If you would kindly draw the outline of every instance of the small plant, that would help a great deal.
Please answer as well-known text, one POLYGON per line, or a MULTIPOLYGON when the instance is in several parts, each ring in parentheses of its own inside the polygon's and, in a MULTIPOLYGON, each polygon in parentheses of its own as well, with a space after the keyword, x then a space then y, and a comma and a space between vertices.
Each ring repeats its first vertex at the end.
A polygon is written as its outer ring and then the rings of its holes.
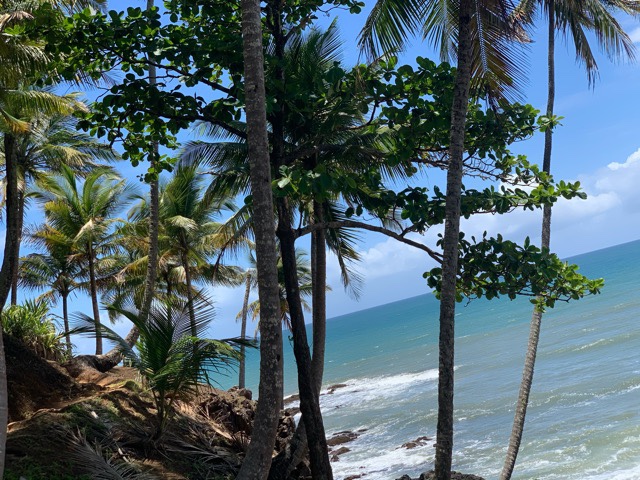
MULTIPOLYGON (((239 360, 240 354, 236 347, 242 344, 253 345, 249 342, 243 342, 238 339, 212 340, 193 335, 188 303, 180 298, 171 300, 154 302, 146 322, 142 321, 136 308, 108 307, 109 311, 132 322, 139 331, 139 339, 134 348, 130 347, 123 338, 104 325, 100 327, 104 337, 117 343, 123 354, 140 373, 145 383, 152 391, 157 411, 157 437, 161 435, 173 410, 174 401, 188 396, 196 392, 199 384, 204 383, 212 384, 212 374, 224 372, 239 360)), ((213 319, 213 310, 210 303, 202 297, 196 297, 193 307, 196 313, 196 331, 198 335, 202 334, 213 319)), ((92 318, 81 314, 78 319, 85 325, 75 330, 86 333, 95 333, 95 324, 92 318)))
POLYGON ((50 314, 48 301, 42 300, 28 300, 22 305, 14 305, 3 311, 1 319, 3 327, 5 333, 19 340, 38 355, 48 360, 62 361, 66 355, 66 348, 64 344, 64 334, 58 332, 53 318, 50 314))

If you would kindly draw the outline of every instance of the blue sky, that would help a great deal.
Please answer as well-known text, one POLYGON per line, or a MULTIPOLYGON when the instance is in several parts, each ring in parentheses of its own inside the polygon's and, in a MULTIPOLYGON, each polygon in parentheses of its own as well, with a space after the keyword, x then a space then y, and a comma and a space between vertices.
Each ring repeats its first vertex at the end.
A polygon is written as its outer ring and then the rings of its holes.
MULTIPOLYGON (((640 137, 638 133, 638 113, 640 105, 640 66, 636 63, 612 63, 605 57, 599 55, 600 76, 593 89, 589 87, 584 69, 577 65, 572 52, 559 36, 557 52, 557 78, 556 113, 565 117, 555 134, 552 171, 556 179, 580 180, 589 198, 585 201, 560 202, 554 209, 552 233, 552 249, 562 256, 566 257, 640 238, 640 203, 636 198, 640 177, 640 137)), ((421 274, 433 266, 424 253, 375 234, 365 234, 360 249, 363 260, 358 269, 366 279, 360 301, 349 298, 341 289, 337 262, 330 258, 328 276, 332 290, 328 295, 328 316, 335 316, 428 292, 421 274)), ((529 235, 535 243, 539 241, 540 213, 515 212, 506 216, 482 216, 463 222, 463 229, 470 234, 480 235, 485 230, 495 233, 500 232, 510 239, 521 240, 529 235)), ((546 32, 537 31, 530 46, 526 102, 544 110, 546 102, 546 32)), ((239 326, 233 321, 241 306, 243 292, 239 289, 217 289, 212 293, 218 307, 218 318, 214 325, 212 335, 219 338, 239 334, 239 326)), ((357 63, 356 37, 366 16, 342 14, 337 23, 345 41, 344 57, 347 65, 357 63)), ((514 151, 528 155, 531 161, 540 162, 542 154, 541 134, 513 147, 514 151)), ((400 59, 408 64, 418 55, 438 59, 433 50, 417 41, 400 59)), ((640 43, 640 24, 629 17, 619 19, 636 43, 640 43)), ((90 305, 87 299, 79 297, 72 304, 72 308, 90 312, 90 305)), ((417 240, 434 246, 438 229, 417 240)), ((80 348, 91 348, 92 341, 78 340, 80 348)), ((136 171, 128 168, 123 170, 134 182, 136 171)), ((326 25, 332 20, 322 16, 319 23, 326 25)), ((431 186, 437 177, 424 179, 431 186)), ((4 239, 4 231, 0 230, 0 245, 4 239)), ((127 327, 121 324, 117 330, 126 331, 127 327)), ((116 8, 121 8, 121 2, 111 4, 116 8)), ((31 216, 26 223, 32 223, 36 217, 31 216)))

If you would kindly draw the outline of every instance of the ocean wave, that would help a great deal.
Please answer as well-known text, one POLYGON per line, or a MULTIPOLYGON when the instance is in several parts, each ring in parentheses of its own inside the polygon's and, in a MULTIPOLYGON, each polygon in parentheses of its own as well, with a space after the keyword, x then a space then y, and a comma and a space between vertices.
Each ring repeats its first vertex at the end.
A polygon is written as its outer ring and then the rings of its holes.
POLYGON ((438 369, 432 369, 415 373, 405 373, 396 375, 350 379, 337 385, 326 387, 321 394, 321 404, 323 408, 332 408, 370 403, 378 399, 386 399, 405 396, 407 390, 424 388, 425 384, 434 383, 438 378, 438 369))
POLYGON ((628 469, 616 470, 618 471, 604 473, 593 476, 588 476, 582 477, 588 480, 638 480, 640 477, 640 465, 628 469))

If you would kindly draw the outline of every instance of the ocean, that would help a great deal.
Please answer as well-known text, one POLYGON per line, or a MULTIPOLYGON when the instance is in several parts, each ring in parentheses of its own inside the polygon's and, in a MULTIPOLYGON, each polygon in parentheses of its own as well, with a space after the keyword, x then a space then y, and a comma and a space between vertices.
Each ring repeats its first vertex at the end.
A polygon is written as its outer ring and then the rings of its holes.
MULTIPOLYGON (((602 294, 566 304, 561 303, 544 315, 534 382, 522 445, 513 478, 532 480, 639 480, 640 474, 640 302, 638 274, 640 270, 640 240, 574 257, 568 260, 579 265, 581 272, 591 277, 605 277, 606 284, 602 294)), ((328 438, 335 432, 364 430, 356 440, 344 445, 351 450, 332 463, 336 479, 362 474, 365 480, 395 479, 404 474, 414 476, 433 467, 437 408, 437 374, 438 302, 431 294, 427 294, 335 318, 328 321, 327 351, 322 408, 328 438), (426 444, 410 449, 401 446, 420 437, 428 437, 426 444), (347 384, 330 394, 325 389, 334 384, 347 384)), ((454 470, 496 479, 504 461, 523 364, 532 305, 525 299, 502 299, 458 304, 456 319, 456 349, 454 470)), ((285 349, 285 390, 288 395, 297 390, 292 351, 285 349)), ((255 352, 248 357, 248 387, 257 392, 258 360, 255 352)))

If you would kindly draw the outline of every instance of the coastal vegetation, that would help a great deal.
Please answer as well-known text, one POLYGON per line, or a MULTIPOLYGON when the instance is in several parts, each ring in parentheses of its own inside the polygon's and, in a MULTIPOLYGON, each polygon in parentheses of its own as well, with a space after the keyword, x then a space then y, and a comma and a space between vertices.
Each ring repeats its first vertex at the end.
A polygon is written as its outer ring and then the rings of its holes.
MULTIPOLYGON (((4 226, 6 230, 0 284, 0 478, 30 471, 24 460, 5 469, 7 415, 21 422, 10 440, 20 452, 38 433, 52 436, 70 451, 69 463, 32 478, 80 477, 113 470, 112 478, 153 478, 168 474, 191 478, 283 479, 305 477, 333 479, 332 466, 320 405, 325 359, 328 251, 337 261, 344 287, 355 297, 363 286, 357 271, 359 244, 365 234, 380 234, 422 252, 437 264, 423 275, 440 302, 437 436, 433 479, 453 479, 455 305, 463 300, 528 297, 534 308, 532 330, 537 338, 542 313, 556 304, 599 293, 604 281, 585 277, 549 250, 550 208, 559 200, 585 199, 579 183, 553 179, 550 170, 552 134, 560 121, 554 110, 553 40, 556 30, 570 33, 591 80, 597 67, 584 33, 590 31, 609 55, 634 55, 631 41, 613 16, 618 10, 635 16, 640 10, 633 2, 514 2, 503 0, 417 1, 379 0, 371 8, 358 42, 367 60, 352 66, 343 61, 344 46, 336 22, 323 26, 316 20, 323 11, 359 15, 365 4, 356 0, 237 1, 172 0, 119 11, 94 2, 10 2, 0 6, 0 122, 4 226), (549 103, 544 115, 522 101, 525 49, 537 6, 546 12, 549 22, 549 103), (519 244, 499 235, 466 236, 460 221, 479 214, 506 215, 520 209, 544 211, 541 247, 527 239, 519 244), (18 365, 5 364, 4 337, 11 349, 6 362, 19 362, 28 355, 54 401, 40 398, 29 411, 17 411, 6 383, 9 366, 16 390, 18 365), (240 286, 241 338, 214 340, 207 329, 215 313, 215 291, 220 286, 240 286), (296 363, 301 416, 296 425, 283 407, 283 323, 290 332, 296 363), (255 343, 246 339, 248 315, 259 320, 260 380, 257 403, 245 389, 244 355, 255 343), (401 65, 398 53, 419 33, 440 50, 439 62, 421 56, 401 65), (546 135, 542 168, 510 148, 540 131, 546 135), (209 388, 240 364, 239 388, 229 395, 209 388), (95 336, 95 354, 76 351, 72 339, 81 334, 95 336), (70 299, 87 294, 92 312, 70 312, 70 299), (102 322, 106 315, 114 323, 126 318, 133 327, 124 337, 102 322), (59 300, 62 305, 63 330, 56 331, 50 309, 59 300), (70 88, 87 90, 91 100, 84 102, 79 94, 60 94, 70 88), (312 341, 307 338, 305 312, 311 311, 312 341), (442 230, 439 240, 429 245, 424 234, 442 230), (426 173, 435 180, 428 189, 421 180, 426 173), (132 438, 125 455, 119 447, 125 438, 132 438), (250 293, 257 286, 258 300, 249 303, 250 293), (25 291, 40 294, 36 300, 27 299, 25 291), (129 368, 112 370, 122 359, 129 368), (310 246, 309 262, 300 246, 310 246), (104 338, 115 345, 106 353, 104 338)), ((503 479, 511 477, 523 428, 537 340, 531 342, 526 376, 503 479)))

